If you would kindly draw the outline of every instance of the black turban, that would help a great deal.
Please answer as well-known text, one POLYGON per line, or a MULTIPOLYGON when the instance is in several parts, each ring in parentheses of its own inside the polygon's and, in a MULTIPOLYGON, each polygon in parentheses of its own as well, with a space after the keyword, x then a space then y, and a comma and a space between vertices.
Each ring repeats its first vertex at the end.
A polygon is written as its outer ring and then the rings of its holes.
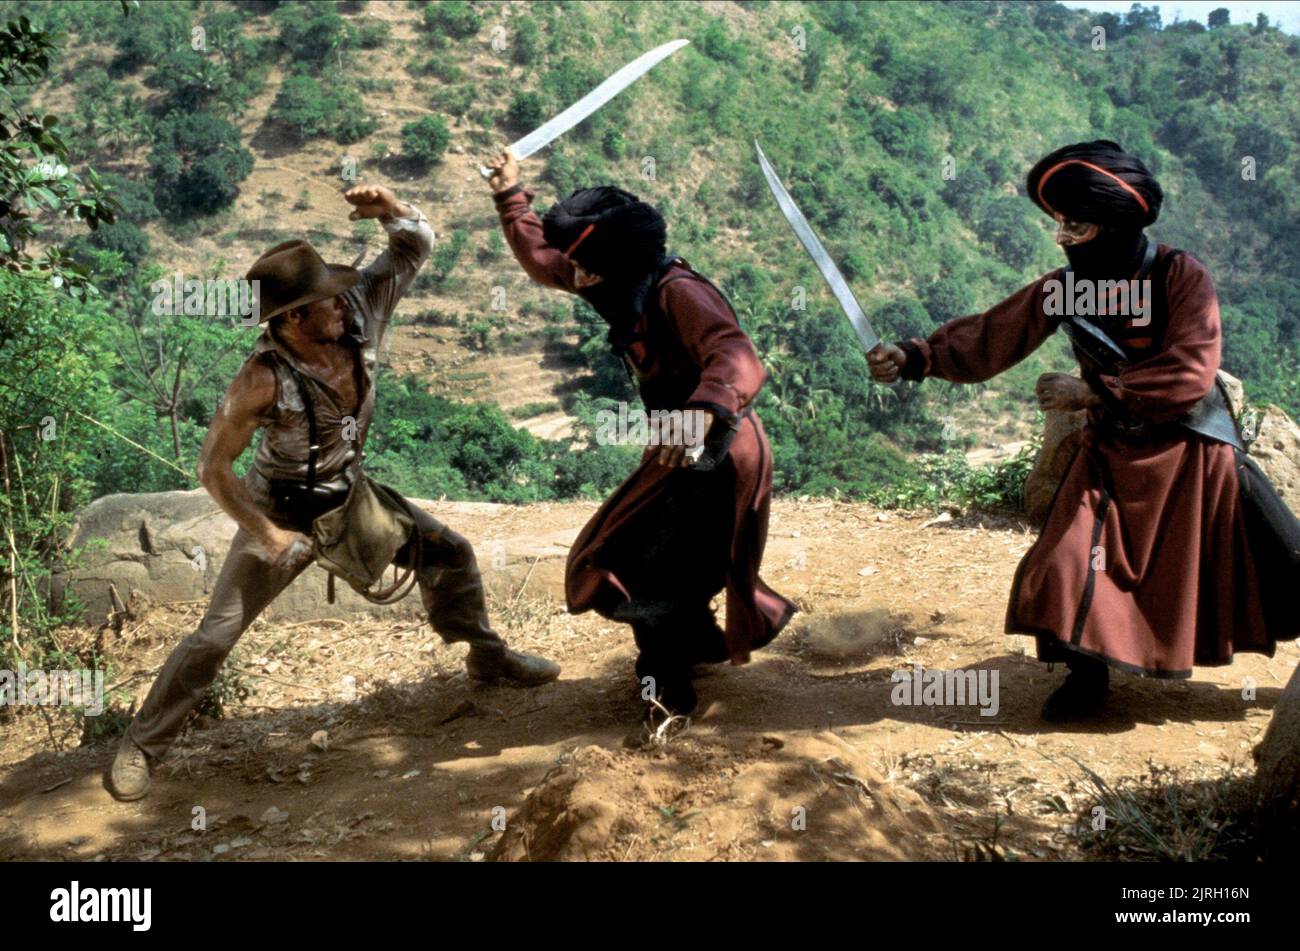
POLYGON ((1028 174, 1027 187, 1030 198, 1049 215, 1059 213, 1068 219, 1114 229, 1142 229, 1154 223, 1158 218, 1164 194, 1158 182, 1141 160, 1123 150, 1118 143, 1106 139, 1062 147, 1040 160, 1028 174))
POLYGON ((627 192, 612 185, 578 190, 552 207, 543 218, 543 234, 548 244, 563 251, 590 273, 618 281, 634 279, 656 269, 665 253, 666 226, 662 215, 653 207, 627 192))

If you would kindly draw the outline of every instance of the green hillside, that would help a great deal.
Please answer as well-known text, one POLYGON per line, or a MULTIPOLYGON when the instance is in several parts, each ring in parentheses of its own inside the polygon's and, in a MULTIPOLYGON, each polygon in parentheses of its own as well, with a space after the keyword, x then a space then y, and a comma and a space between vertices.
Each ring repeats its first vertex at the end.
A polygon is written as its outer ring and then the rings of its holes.
MULTIPOLYGON (((1070 11, 1056 3, 208 3, 119 3, 1 2, 0 21, 27 16, 34 29, 62 31, 45 76, 12 87, 9 109, 56 115, 73 173, 96 169, 121 203, 117 222, 89 233, 75 221, 56 221, 31 247, 64 247, 101 293, 86 300, 7 276, 0 427, 22 442, 42 417, 68 418, 67 467, 80 496, 184 486, 216 399, 250 343, 250 332, 204 317, 158 321, 148 314, 148 281, 161 272, 237 277, 260 249, 286 237, 309 236, 338 261, 378 244, 372 231, 348 226, 336 209, 346 163, 425 207, 441 237, 405 318, 462 328, 465 349, 559 345, 586 375, 558 398, 579 418, 632 393, 600 343, 604 328, 587 308, 528 286, 499 240, 489 197, 470 170, 471 159, 533 127, 640 52, 679 35, 693 44, 522 168, 542 207, 577 185, 614 181, 659 204, 670 218, 670 247, 726 287, 773 375, 759 405, 774 443, 778 491, 928 503, 954 494, 968 501, 1014 504, 1014 477, 1025 461, 983 477, 924 455, 969 445, 996 430, 1024 437, 1036 424, 1031 382, 1043 370, 1071 365, 1060 339, 988 387, 872 386, 852 333, 778 213, 758 173, 751 142, 758 137, 885 335, 923 334, 948 318, 982 309, 1062 260, 1043 217, 1022 194, 1025 170, 1046 151, 1069 141, 1109 136, 1142 155, 1160 176, 1169 198, 1154 235, 1206 261, 1220 289, 1225 329, 1224 368, 1245 379, 1249 394, 1300 412, 1297 144, 1300 116, 1300 40, 1266 26, 1164 27, 1154 6, 1117 18, 1070 11), (516 295, 507 314, 491 311, 486 286, 499 283, 516 295), (33 415, 32 392, 70 399, 33 415), (792 308, 797 287, 808 289, 807 311, 792 308)), ((621 479, 636 451, 602 446, 580 454, 512 428, 505 413, 410 377, 388 376, 371 444, 372 465, 410 494, 521 501, 600 494, 621 479)))

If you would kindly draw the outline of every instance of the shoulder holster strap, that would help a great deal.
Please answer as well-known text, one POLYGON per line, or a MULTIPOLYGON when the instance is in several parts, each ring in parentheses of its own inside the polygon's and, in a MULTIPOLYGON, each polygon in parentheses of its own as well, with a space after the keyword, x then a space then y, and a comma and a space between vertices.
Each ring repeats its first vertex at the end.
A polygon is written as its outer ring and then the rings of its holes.
POLYGON ((310 494, 314 490, 316 481, 316 472, 320 449, 318 428, 313 399, 300 373, 286 361, 282 361, 294 380, 303 405, 308 428, 309 440, 309 451, 306 480, 307 490, 310 494))
MULTIPOLYGON (((418 581, 418 571, 422 562, 423 550, 418 537, 418 530, 413 530, 410 559, 405 572, 390 585, 377 591, 358 591, 371 602, 377 604, 391 604, 404 597, 418 581)), ((285 361, 286 366, 294 380, 303 403, 309 434, 309 454, 306 481, 307 491, 311 493, 315 489, 317 464, 320 450, 318 428, 313 399, 301 374, 285 361)), ((335 573, 327 569, 327 599, 330 604, 335 603, 335 573)))
MULTIPOLYGON (((319 434, 313 399, 300 373, 286 361, 282 362, 294 380, 303 405, 309 434, 309 452, 305 485, 308 493, 314 492, 316 480, 316 472, 319 454, 319 434)), ((327 602, 332 605, 336 602, 335 574, 327 571, 327 602)))

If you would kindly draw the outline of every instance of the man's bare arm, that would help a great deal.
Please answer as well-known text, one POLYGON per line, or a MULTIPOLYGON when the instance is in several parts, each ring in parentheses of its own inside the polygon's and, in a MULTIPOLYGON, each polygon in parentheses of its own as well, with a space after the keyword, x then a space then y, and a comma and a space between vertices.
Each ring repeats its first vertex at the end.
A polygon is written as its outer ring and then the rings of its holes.
POLYGON ((279 562, 297 540, 309 546, 309 540, 299 533, 277 527, 256 503, 233 469, 233 463, 249 446, 261 420, 270 409, 276 397, 276 381, 272 369, 257 361, 249 361, 241 370, 229 387, 218 411, 208 430, 200 455, 197 474, 200 482, 224 511, 261 544, 272 562, 279 562))

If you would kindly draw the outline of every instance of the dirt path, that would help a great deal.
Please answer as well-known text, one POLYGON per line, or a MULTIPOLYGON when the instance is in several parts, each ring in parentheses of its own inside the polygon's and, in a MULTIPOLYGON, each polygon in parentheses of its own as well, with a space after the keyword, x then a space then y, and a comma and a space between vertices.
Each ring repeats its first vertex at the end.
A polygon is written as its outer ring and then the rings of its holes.
MULTIPOLYGON (((1106 718, 1063 730, 1049 729, 1036 718, 1041 702, 1063 675, 1033 661, 1032 641, 1000 633, 1010 575, 1033 536, 1015 523, 960 519, 945 524, 846 504, 782 501, 775 506, 764 577, 804 608, 790 628, 749 666, 716 668, 697 683, 702 706, 690 729, 661 748, 633 752, 622 745, 637 715, 631 639, 622 628, 594 616, 565 615, 553 564, 532 574, 528 588, 494 592, 494 616, 512 645, 553 655, 566 668, 560 682, 532 691, 473 686, 459 672, 463 649, 443 647, 426 627, 399 620, 255 625, 233 656, 253 695, 182 738, 144 803, 123 805, 109 799, 99 778, 112 753, 108 742, 51 752, 67 722, 28 715, 6 724, 0 751, 0 855, 105 859, 479 859, 495 849, 505 857, 673 859, 967 857, 984 842, 1020 860, 1075 858, 1080 854, 1068 830, 1087 801, 1082 763, 1110 783, 1154 769, 1217 777, 1245 766, 1300 651, 1287 643, 1273 659, 1244 654, 1232 667, 1200 671, 1192 682, 1157 682, 1119 675, 1106 718), (976 706, 896 706, 891 673, 916 666, 998 672, 998 713, 983 717, 976 706)), ((193 626, 200 605, 154 612, 109 648, 116 667, 141 692, 179 634, 193 626)), ((593 506, 573 504, 501 509, 456 525, 475 541, 578 528, 593 506)))

